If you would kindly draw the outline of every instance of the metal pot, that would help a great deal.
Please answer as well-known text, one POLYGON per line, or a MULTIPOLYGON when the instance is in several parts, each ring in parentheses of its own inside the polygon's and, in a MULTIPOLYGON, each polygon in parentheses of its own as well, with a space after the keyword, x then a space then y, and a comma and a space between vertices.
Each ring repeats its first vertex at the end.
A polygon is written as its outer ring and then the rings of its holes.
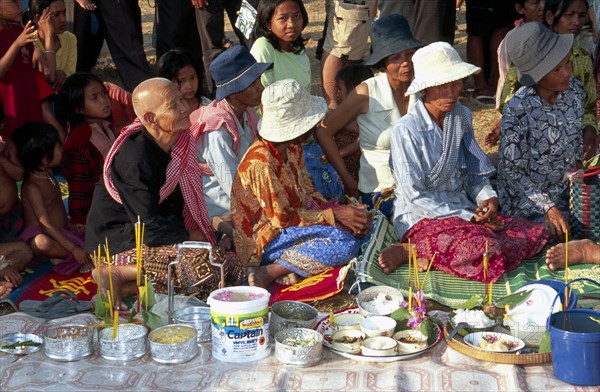
POLYGON ((183 363, 191 360, 198 354, 198 346, 196 342, 197 333, 195 328, 187 325, 178 324, 174 324, 161 327, 156 329, 149 334, 148 339, 150 343, 150 349, 152 358, 157 362, 171 364, 183 363))
POLYGON ((103 358, 111 360, 130 361, 140 358, 146 353, 147 349, 146 336, 147 338, 147 329, 145 326, 132 324, 124 324, 118 326, 116 339, 113 341, 113 327, 103 329, 99 334, 100 350, 100 354, 103 358))
POLYGON ((50 327, 43 336, 45 353, 50 358, 59 361, 75 361, 86 357, 93 353, 93 345, 94 331, 84 325, 61 325, 63 326, 50 327))

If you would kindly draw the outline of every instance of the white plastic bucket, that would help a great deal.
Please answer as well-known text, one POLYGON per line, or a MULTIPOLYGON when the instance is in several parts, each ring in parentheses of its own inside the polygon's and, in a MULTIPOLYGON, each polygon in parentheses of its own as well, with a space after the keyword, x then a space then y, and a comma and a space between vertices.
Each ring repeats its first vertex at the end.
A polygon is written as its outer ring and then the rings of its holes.
POLYGON ((216 290, 211 293, 207 301, 211 308, 212 330, 212 354, 216 359, 226 362, 244 362, 262 359, 270 355, 268 306, 270 294, 267 290, 261 288, 248 286, 241 286, 237 287, 230 287, 216 290))

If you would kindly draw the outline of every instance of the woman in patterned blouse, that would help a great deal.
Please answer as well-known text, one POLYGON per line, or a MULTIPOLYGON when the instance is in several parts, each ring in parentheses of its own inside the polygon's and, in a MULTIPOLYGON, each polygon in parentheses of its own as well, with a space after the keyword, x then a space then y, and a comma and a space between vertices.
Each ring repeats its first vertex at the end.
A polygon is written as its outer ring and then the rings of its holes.
POLYGON ((507 48, 519 75, 519 82, 523 85, 505 106, 501 126, 501 142, 499 151, 498 188, 502 212, 508 215, 525 217, 539 222, 543 220, 547 230, 558 239, 562 239, 568 227, 566 212, 568 208, 567 201, 568 182, 564 175, 580 166, 583 154, 582 121, 584 114, 584 93, 581 83, 573 77, 569 55, 573 41, 573 34, 558 35, 539 23, 528 23, 510 36, 507 42, 507 48))
POLYGON ((285 284, 294 284, 298 276, 307 277, 347 263, 360 252, 361 239, 370 231, 370 216, 363 205, 330 206, 314 188, 305 166, 301 145, 325 115, 327 108, 324 98, 311 96, 294 79, 283 79, 267 87, 262 94, 263 116, 259 131, 260 138, 250 146, 239 166, 232 188, 231 209, 233 217, 235 246, 241 261, 249 267, 248 281, 250 285, 266 287, 276 279, 285 284))

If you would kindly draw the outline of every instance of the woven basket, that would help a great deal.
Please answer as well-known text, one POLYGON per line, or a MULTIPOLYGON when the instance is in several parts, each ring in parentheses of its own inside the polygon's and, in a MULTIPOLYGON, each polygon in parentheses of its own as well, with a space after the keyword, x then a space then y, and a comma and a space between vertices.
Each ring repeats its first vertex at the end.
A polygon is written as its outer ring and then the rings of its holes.
MULTIPOLYGON (((485 361, 505 364, 528 365, 537 365, 551 362, 552 358, 551 353, 513 354, 509 353, 491 352, 472 347, 464 343, 463 338, 458 335, 451 340, 447 342, 448 346, 461 353, 474 358, 485 361)), ((444 335, 446 340, 450 332, 448 323, 444 329, 444 335)))
POLYGON ((592 170, 590 170, 585 174, 583 183, 571 183, 570 192, 570 225, 573 239, 582 239, 587 238, 596 242, 600 241, 600 168, 596 167, 592 170))

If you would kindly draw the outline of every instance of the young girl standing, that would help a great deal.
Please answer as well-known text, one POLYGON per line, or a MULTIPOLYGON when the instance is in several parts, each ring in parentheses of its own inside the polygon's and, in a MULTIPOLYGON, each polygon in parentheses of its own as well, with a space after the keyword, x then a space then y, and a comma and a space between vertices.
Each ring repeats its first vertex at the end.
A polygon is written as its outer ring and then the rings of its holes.
POLYGON ((305 44, 307 40, 302 37, 301 33, 308 23, 308 15, 302 0, 261 0, 257 12, 257 21, 255 34, 258 39, 254 43, 250 52, 255 58, 257 62, 270 62, 274 64, 272 68, 264 73, 261 77, 262 85, 266 87, 276 81, 290 78, 296 80, 306 91, 310 92, 311 84, 311 74, 310 61, 305 50, 305 44))
POLYGON ((65 143, 62 161, 62 169, 69 186, 69 206, 70 220, 72 224, 84 225, 91 205, 94 188, 100 178, 105 158, 117 135, 110 126, 111 106, 111 101, 107 90, 100 79, 91 73, 77 73, 66 79, 60 98, 71 130, 65 143))
POLYGON ((161 56, 158 62, 159 76, 170 80, 178 85, 179 89, 187 103, 190 110, 190 113, 197 109, 201 106, 209 104, 211 100, 201 95, 199 87, 200 79, 198 75, 197 68, 188 54, 184 51, 180 49, 172 49, 161 56))

